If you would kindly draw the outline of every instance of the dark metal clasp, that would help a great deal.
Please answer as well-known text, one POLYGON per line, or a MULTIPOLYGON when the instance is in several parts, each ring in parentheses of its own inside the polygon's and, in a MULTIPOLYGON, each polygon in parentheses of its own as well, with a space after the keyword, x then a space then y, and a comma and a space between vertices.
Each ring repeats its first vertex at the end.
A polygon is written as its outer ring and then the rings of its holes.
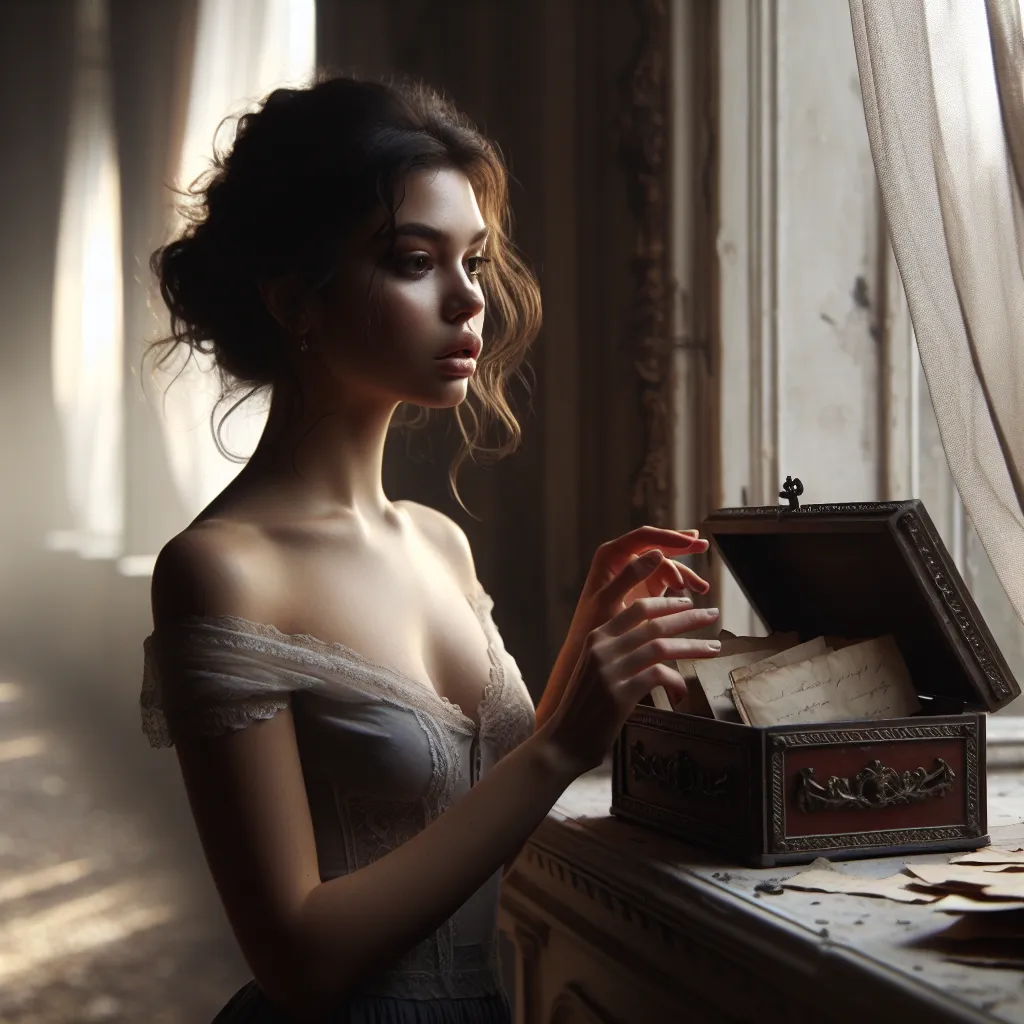
POLYGON ((804 489, 801 480, 787 476, 782 490, 779 494, 779 498, 786 498, 789 502, 789 507, 792 509, 800 508, 798 499, 803 493, 804 489))

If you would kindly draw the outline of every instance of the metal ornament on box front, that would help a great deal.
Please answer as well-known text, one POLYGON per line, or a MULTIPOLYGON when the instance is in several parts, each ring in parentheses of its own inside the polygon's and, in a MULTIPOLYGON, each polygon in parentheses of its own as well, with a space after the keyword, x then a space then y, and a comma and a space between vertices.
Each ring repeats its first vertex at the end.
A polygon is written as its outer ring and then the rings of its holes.
POLYGON ((817 811, 859 809, 870 810, 906 804, 943 796, 952 789, 956 776, 949 764, 943 758, 936 758, 937 768, 929 774, 923 767, 901 773, 882 764, 880 760, 874 760, 851 779, 833 775, 822 785, 816 781, 814 767, 800 768, 796 785, 796 801, 800 810, 808 813, 817 811))

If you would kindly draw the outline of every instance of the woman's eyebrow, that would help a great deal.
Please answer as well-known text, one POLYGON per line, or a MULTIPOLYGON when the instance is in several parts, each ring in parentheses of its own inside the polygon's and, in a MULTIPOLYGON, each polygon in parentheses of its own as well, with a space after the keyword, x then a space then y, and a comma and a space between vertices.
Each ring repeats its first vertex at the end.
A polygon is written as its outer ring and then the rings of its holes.
MULTIPOLYGON (((420 222, 408 222, 395 226, 394 236, 411 236, 424 238, 436 242, 444 242, 450 237, 447 233, 439 229, 420 222)), ((470 246, 475 245, 483 241, 489 235, 489 229, 485 227, 475 234, 470 240, 470 246)))

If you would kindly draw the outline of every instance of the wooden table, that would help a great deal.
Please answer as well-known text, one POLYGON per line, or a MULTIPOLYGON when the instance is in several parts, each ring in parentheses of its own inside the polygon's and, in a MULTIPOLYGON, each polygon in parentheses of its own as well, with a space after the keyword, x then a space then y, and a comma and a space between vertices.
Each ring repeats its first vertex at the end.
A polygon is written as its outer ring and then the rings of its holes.
MULTIPOLYGON (((906 905, 883 899, 786 890, 779 896, 755 892, 757 883, 794 874, 803 866, 762 870, 732 866, 717 856, 610 816, 611 780, 607 767, 579 778, 566 792, 531 839, 503 886, 500 926, 516 946, 516 1024, 622 1024, 760 1022, 855 1022, 859 1024, 946 1024, 950 1022, 1024 1022, 1024 972, 953 964, 937 952, 914 948, 911 943, 941 930, 953 920, 922 905, 906 905)), ((1024 841, 1024 772, 989 775, 989 823, 993 842, 1024 841)), ((897 873, 905 863, 947 862, 950 853, 842 862, 841 870, 872 878, 897 873)))

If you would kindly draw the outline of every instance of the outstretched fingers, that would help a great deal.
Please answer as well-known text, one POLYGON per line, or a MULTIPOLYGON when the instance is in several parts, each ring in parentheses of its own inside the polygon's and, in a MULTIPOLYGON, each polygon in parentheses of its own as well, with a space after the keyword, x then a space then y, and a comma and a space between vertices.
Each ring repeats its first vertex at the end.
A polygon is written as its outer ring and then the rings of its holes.
MULTIPOLYGON (((643 640, 637 645, 623 652, 615 667, 616 674, 621 678, 629 678, 634 677, 652 667, 661 663, 681 660, 692 660, 716 657, 721 649, 720 641, 671 635, 659 636, 643 640)), ((633 632, 639 635, 646 632, 643 626, 633 632)))
MULTIPOLYGON (((623 637, 642 624, 668 617, 666 621, 652 631, 651 636, 660 629, 665 634, 691 631, 707 625, 718 617, 718 609, 695 609, 690 597, 664 596, 641 598, 613 617, 600 629, 607 637, 623 637)), ((650 636, 639 636, 633 641, 637 643, 643 642, 650 636)))
POLYGON ((600 549, 605 555, 627 557, 631 554, 641 554, 650 549, 657 548, 665 552, 675 554, 684 554, 705 551, 708 546, 707 541, 700 538, 697 530, 680 531, 644 526, 604 543, 600 549))

